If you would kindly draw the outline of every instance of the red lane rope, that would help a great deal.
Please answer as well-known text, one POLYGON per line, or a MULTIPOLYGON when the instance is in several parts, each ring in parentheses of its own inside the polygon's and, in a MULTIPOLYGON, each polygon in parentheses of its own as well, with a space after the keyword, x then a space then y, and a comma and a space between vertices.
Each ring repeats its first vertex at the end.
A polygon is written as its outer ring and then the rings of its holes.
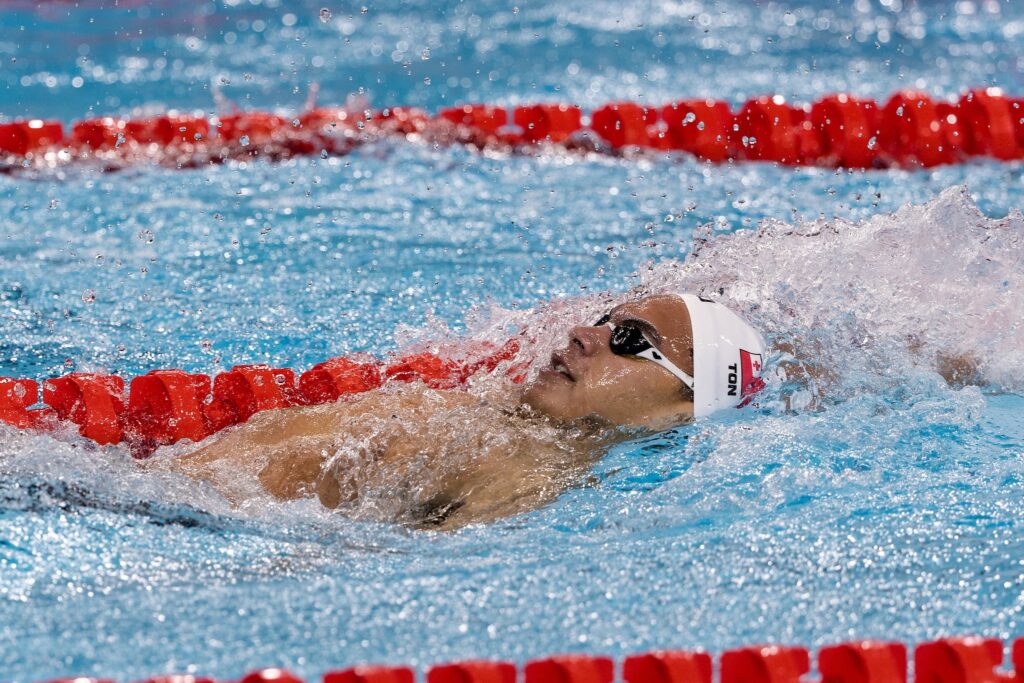
MULTIPOLYGON (((627 683, 713 683, 712 655, 701 651, 658 651, 625 657, 620 666, 620 677, 616 678, 616 663, 609 657, 581 655, 559 656, 530 661, 520 668, 509 662, 477 660, 433 666, 427 670, 424 683, 567 683, 611 683, 617 679, 627 683)), ((971 637, 945 639, 919 644, 914 651, 914 683, 1021 683, 1024 679, 1024 638, 1012 643, 1012 672, 998 669, 1003 662, 1003 644, 1000 640, 971 637)), ((823 647, 817 652, 817 668, 821 683, 908 683, 908 647, 902 643, 866 640, 823 647)), ((719 658, 717 683, 818 683, 806 678, 810 668, 810 654, 806 648, 766 645, 727 650, 719 658)), ((415 671, 408 666, 360 666, 323 674, 323 683, 415 683, 415 671)), ((305 683, 295 675, 277 667, 247 673, 238 683, 305 683)), ((186 675, 153 676, 143 683, 215 683, 213 679, 186 675)), ((108 679, 64 678, 49 683, 114 683, 108 679)))
POLYGON ((500 366, 515 383, 525 378, 525 365, 515 362, 521 343, 513 338, 501 347, 481 342, 440 353, 423 352, 395 358, 386 364, 371 357, 354 358, 340 357, 327 360, 298 375, 292 369, 255 365, 240 365, 214 376, 175 369, 160 369, 126 380, 119 376, 93 373, 73 373, 41 382, 42 407, 35 407, 40 399, 40 383, 33 379, 0 378, 0 420, 19 428, 49 430, 67 421, 77 426, 80 434, 102 445, 127 443, 136 457, 147 457, 159 446, 185 440, 198 441, 229 426, 247 421, 257 412, 290 406, 322 404, 377 388, 389 382, 422 382, 431 388, 446 389, 465 387, 472 378, 495 372, 500 366))
POLYGON ((526 152, 540 145, 614 153, 637 149, 685 153, 714 163, 732 160, 768 161, 793 166, 802 165, 851 168, 926 167, 956 163, 978 156, 1007 160, 1024 159, 1024 99, 1009 97, 996 87, 967 90, 956 102, 937 101, 921 91, 894 93, 885 104, 847 94, 830 94, 811 104, 791 105, 778 95, 749 99, 735 113, 725 101, 683 100, 656 107, 629 102, 611 102, 587 114, 576 104, 532 104, 509 109, 487 104, 471 104, 443 109, 433 116, 418 108, 396 107, 358 113, 340 108, 320 107, 290 118, 260 111, 238 112, 212 118, 177 112, 136 119, 105 117, 77 121, 68 135, 60 122, 35 119, 0 124, 0 171, 12 172, 25 167, 59 166, 92 159, 109 171, 140 161, 179 167, 192 167, 257 156, 280 159, 309 154, 338 155, 385 135, 526 152))

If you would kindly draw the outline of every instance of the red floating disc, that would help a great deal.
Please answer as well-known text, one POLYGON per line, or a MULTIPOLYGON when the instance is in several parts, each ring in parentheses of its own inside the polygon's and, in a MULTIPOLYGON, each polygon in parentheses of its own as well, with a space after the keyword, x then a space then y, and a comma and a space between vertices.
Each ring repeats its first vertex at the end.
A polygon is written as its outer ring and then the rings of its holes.
POLYGON ((841 93, 823 98, 812 105, 810 117, 814 129, 820 136, 823 154, 831 165, 849 168, 872 168, 879 164, 879 139, 880 113, 876 103, 869 99, 860 99, 841 93))
POLYGON ((206 139, 209 135, 209 124, 204 118, 200 118, 175 114, 143 119, 128 120, 124 125, 124 134, 126 139, 143 145, 154 144, 165 146, 188 144, 193 144, 206 139))
POLYGON ((274 369, 264 365, 239 365, 224 373, 218 374, 214 380, 213 391, 214 398, 232 407, 239 422, 246 422, 254 413, 266 410, 286 407, 298 403, 298 394, 295 384, 294 372, 289 369, 274 369))
POLYGON ((374 121, 387 131, 407 135, 421 132, 425 130, 429 121, 427 113, 419 108, 398 106, 382 109, 374 114, 374 121))
POLYGON ((28 408, 38 402, 38 385, 36 381, 29 379, 0 378, 0 420, 7 423, 20 428, 26 428, 34 426, 36 419, 28 408))
POLYGON ((29 120, 0 124, 0 153, 4 153, 22 156, 54 146, 59 145, 63 142, 64 137, 62 124, 55 121, 29 120))
POLYGON ((818 652, 818 667, 822 683, 907 683, 907 650, 905 644, 871 641, 862 641, 825 647, 818 652))
POLYGON ((707 653, 671 652, 657 652, 646 654, 630 656, 623 663, 623 679, 625 683, 711 683, 712 667, 711 657, 707 653))
POLYGON ((133 379, 130 384, 128 410, 131 429, 135 438, 150 441, 156 445, 170 444, 186 438, 196 443, 212 433, 204 413, 204 407, 210 394, 211 381, 208 375, 186 373, 179 370, 157 370, 133 379))
POLYGON ((60 419, 69 420, 78 425, 80 433, 102 445, 120 443, 123 438, 122 417, 124 413, 124 380, 118 376, 80 373, 75 373, 61 377, 48 379, 43 384, 43 401, 54 409, 60 419))
POLYGON ((938 102, 936 106, 936 112, 939 118, 944 148, 948 147, 954 159, 959 160, 966 158, 969 154, 967 147, 969 140, 966 133, 964 122, 959 106, 945 102, 938 102))
POLYGON ((410 382, 419 380, 424 382, 428 387, 438 389, 447 389, 456 387, 461 383, 464 370, 462 365, 440 357, 434 354, 425 352, 402 357, 391 364, 385 369, 384 374, 386 380, 392 380, 410 382))
POLYGON ((1011 677, 994 670, 1003 661, 1003 646, 1000 640, 971 637, 972 638, 951 638, 918 645, 915 649, 914 660, 915 680, 933 683, 996 683, 1002 681, 1009 681, 1011 677))
POLYGON ((299 379, 299 388, 305 403, 312 405, 335 401, 342 396, 364 392, 381 386, 383 380, 380 366, 370 363, 359 363, 343 357, 338 357, 321 363, 303 373, 299 379))
POLYGON ((514 124, 522 129, 521 139, 531 143, 545 141, 555 143, 563 142, 581 129, 582 123, 582 111, 578 106, 565 104, 538 104, 534 105, 517 107, 514 112, 514 124))
POLYGON ((336 134, 348 130, 356 129, 358 116, 346 109, 340 108, 316 108, 302 114, 298 117, 300 129, 316 133, 336 134))
POLYGON ((809 657, 806 649, 794 647, 764 646, 756 646, 724 652, 722 656, 720 678, 721 683, 798 683, 802 675, 809 671, 809 657))
POLYGON ((72 130, 72 144, 77 147, 86 147, 92 150, 108 149, 115 148, 118 142, 119 134, 123 134, 126 125, 125 121, 107 117, 83 120, 74 124, 72 130))
POLYGON ((204 404, 203 411, 204 417, 212 433, 216 433, 229 426, 239 423, 243 421, 240 417, 236 406, 232 403, 226 400, 214 396, 211 402, 204 404))
POLYGON ((627 146, 650 146, 648 126, 655 123, 657 119, 657 113, 649 108, 630 102, 622 102, 608 104, 594 111, 591 117, 591 128, 615 150, 627 146))
POLYGON ((525 667, 525 683, 610 683, 613 679, 613 664, 612 659, 605 657, 580 656, 562 656, 528 662, 525 667))
POLYGON ((427 678, 427 683, 516 683, 516 665, 506 662, 484 661, 467 661, 457 663, 435 666, 428 671, 427 678))
POLYGON ((277 668, 268 668, 249 673, 240 680, 239 683, 304 683, 301 679, 286 670, 277 668))
POLYGON ((1019 638, 1013 642, 1012 647, 1011 656, 1014 669, 1018 680, 1024 680, 1024 638, 1019 638))
POLYGON ((443 109, 438 113, 439 117, 458 125, 463 125, 491 135, 495 134, 508 123, 508 114, 505 108, 482 104, 469 104, 461 106, 443 109))
POLYGON ((512 338, 499 348, 492 344, 482 343, 477 353, 469 354, 470 359, 464 364, 461 379, 462 383, 479 372, 489 373, 494 371, 500 363, 512 360, 517 356, 520 350, 519 340, 512 338))
POLYGON ((152 677, 140 683, 215 683, 214 679, 206 677, 197 677, 192 675, 178 674, 171 674, 162 676, 152 677))
POLYGON ((343 670, 324 673, 323 683, 414 683, 414 674, 411 668, 406 667, 376 666, 361 666, 343 670))
POLYGON ((274 140, 292 125, 282 117, 263 112, 247 112, 228 115, 220 118, 219 136, 225 141, 231 143, 246 144, 242 138, 247 138, 249 146, 261 146, 274 140))
POLYGON ((1020 118, 1013 108, 1013 102, 1004 96, 1001 90, 993 88, 971 90, 960 99, 958 108, 963 121, 963 133, 966 140, 965 146, 969 154, 989 156, 1004 160, 1015 159, 1021 157, 1021 150, 1017 143, 1015 117, 1020 118))
POLYGON ((879 140, 882 150, 898 163, 904 165, 930 167, 953 162, 953 150, 945 143, 944 124, 941 120, 935 103, 926 94, 910 91, 894 94, 883 109, 879 140))
POLYGON ((671 149, 686 151, 702 159, 715 162, 723 161, 733 156, 730 147, 730 139, 733 117, 727 103, 709 100, 694 100, 674 103, 661 108, 661 118, 666 127, 666 135, 671 149))
POLYGON ((764 96, 746 102, 734 119, 736 126, 733 131, 733 144, 743 159, 773 161, 790 165, 798 163, 801 159, 800 140, 795 120, 796 116, 793 109, 786 104, 784 99, 778 96, 770 97, 764 96))

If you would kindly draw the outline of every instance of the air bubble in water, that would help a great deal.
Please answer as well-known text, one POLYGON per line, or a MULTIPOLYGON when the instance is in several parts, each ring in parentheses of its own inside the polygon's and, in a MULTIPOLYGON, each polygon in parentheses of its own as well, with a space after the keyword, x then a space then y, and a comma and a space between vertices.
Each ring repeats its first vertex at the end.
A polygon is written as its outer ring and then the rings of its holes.
POLYGON ((116 141, 115 146, 118 148, 125 143, 126 139, 123 133, 118 132, 116 141))
POLYGON ((95 291, 91 289, 86 289, 82 294, 82 301, 86 304, 90 304, 94 303, 96 299, 96 295, 95 291))
POLYGON ((250 142, 250 140, 248 136, 242 135, 239 141, 241 145, 244 146, 248 146, 250 142))
POLYGON ((325 7, 320 9, 319 16, 320 20, 324 23, 328 23, 331 19, 331 11, 325 7))

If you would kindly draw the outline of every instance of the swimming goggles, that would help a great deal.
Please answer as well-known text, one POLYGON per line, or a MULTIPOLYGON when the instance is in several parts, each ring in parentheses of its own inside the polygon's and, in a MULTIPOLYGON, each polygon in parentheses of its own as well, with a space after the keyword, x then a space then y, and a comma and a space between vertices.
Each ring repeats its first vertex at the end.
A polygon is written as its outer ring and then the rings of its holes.
POLYGON ((606 314, 595 323, 593 327, 608 326, 611 330, 609 347, 613 354, 624 356, 633 356, 652 361, 668 371, 681 381, 692 390, 694 385, 694 378, 686 373, 664 356, 650 340, 641 328, 628 322, 617 325, 611 322, 610 314, 606 314))

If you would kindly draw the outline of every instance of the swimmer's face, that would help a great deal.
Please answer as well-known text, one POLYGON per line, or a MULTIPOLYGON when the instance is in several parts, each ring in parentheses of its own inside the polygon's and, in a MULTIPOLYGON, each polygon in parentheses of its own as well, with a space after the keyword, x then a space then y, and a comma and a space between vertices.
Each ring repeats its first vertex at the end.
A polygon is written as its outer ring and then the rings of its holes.
MULTIPOLYGON (((693 406, 688 389, 678 378, 654 362, 633 356, 616 355, 610 348, 611 329, 606 325, 576 327, 570 330, 567 348, 552 355, 551 362, 525 391, 523 400, 536 411, 558 420, 565 421, 586 417, 596 418, 618 425, 647 426, 664 426, 692 418, 693 406)), ((639 326, 660 351, 687 374, 693 375, 692 329, 687 307, 679 297, 658 294, 621 305, 610 311, 610 321, 615 325, 629 324, 639 326)))

